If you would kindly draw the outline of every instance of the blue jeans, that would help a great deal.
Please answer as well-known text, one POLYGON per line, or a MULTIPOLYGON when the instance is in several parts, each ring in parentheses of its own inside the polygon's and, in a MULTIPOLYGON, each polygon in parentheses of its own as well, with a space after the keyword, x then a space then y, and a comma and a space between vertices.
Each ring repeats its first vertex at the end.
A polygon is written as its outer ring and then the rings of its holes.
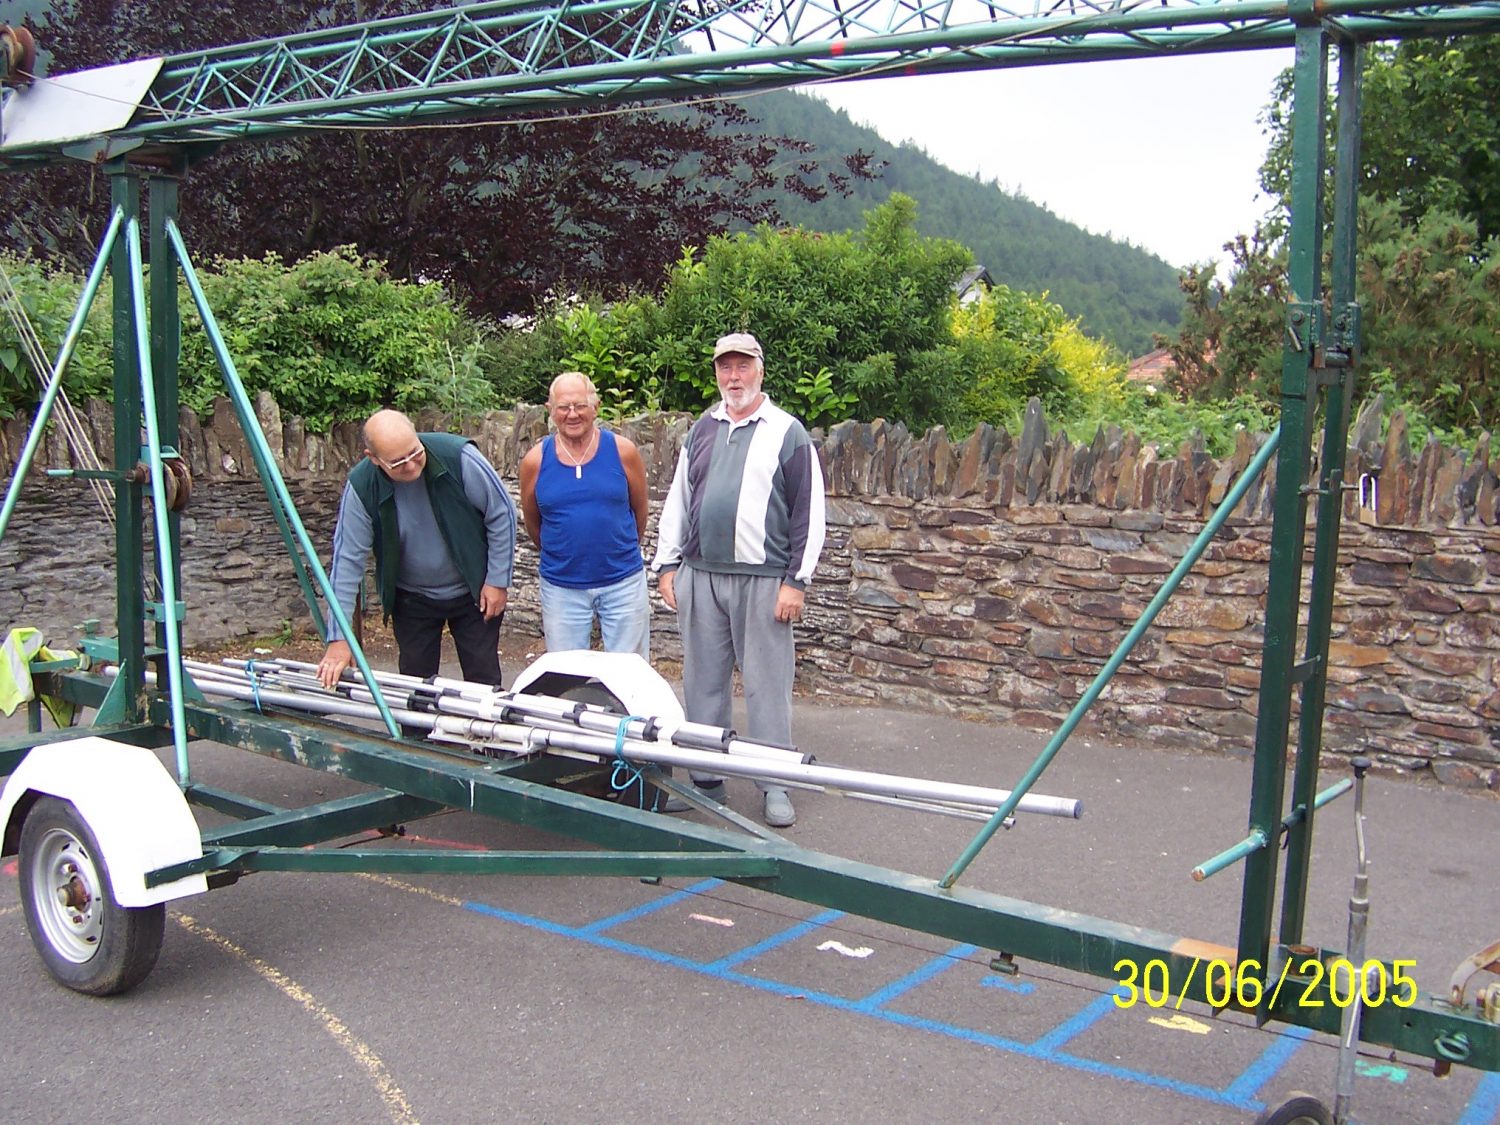
POLYGON ((604 650, 612 652, 636 652, 649 662, 650 614, 646 573, 644 569, 612 585, 582 589, 559 586, 540 578, 540 597, 546 646, 549 651, 589 649, 594 618, 598 618, 604 650))

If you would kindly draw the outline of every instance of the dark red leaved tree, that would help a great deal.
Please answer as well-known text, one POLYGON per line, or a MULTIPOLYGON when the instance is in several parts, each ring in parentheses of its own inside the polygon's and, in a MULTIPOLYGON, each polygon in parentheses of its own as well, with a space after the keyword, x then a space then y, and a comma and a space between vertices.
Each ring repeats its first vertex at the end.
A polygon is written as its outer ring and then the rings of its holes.
MULTIPOLYGON (((753 119, 735 104, 710 105, 559 118, 542 121, 495 121, 466 127, 312 132, 276 140, 227 144, 193 166, 181 194, 181 225, 195 254, 241 257, 276 251, 289 260, 344 244, 388 261, 395 276, 443 280, 477 312, 495 315, 526 310, 548 290, 612 293, 655 284, 684 245, 698 245, 735 223, 779 222, 773 189, 815 200, 869 174, 867 154, 854 153, 830 170, 802 158, 809 147, 793 139, 756 134, 753 119)), ((51 75, 150 55, 169 55, 421 10, 420 0, 371 4, 339 0, 309 16, 306 6, 284 0, 130 0, 79 0, 56 7, 34 30, 50 58, 51 75)), ((44 253, 82 268, 91 261, 107 215, 108 185, 96 169, 62 164, 0 176, 1 244, 15 250, 44 253)))

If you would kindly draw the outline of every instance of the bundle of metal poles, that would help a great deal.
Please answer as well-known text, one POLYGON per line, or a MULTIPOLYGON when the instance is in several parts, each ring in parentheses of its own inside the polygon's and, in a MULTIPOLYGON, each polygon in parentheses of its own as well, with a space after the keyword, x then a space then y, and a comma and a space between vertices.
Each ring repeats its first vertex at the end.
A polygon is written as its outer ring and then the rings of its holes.
MULTIPOLYGON (((741 737, 731 729, 658 716, 625 716, 591 704, 551 696, 502 691, 464 681, 441 678, 424 679, 377 671, 374 678, 395 719, 405 727, 427 731, 429 739, 495 755, 526 755, 544 752, 601 761, 619 758, 637 766, 682 767, 697 777, 734 777, 815 790, 961 817, 988 819, 1011 795, 1005 790, 817 764, 801 751, 741 737)), ((380 720, 371 690, 350 671, 332 691, 320 684, 314 664, 292 660, 228 659, 218 664, 187 660, 184 667, 203 694, 250 701, 256 705, 345 718, 380 720)), ((1075 818, 1083 812, 1080 800, 1029 794, 1016 807, 1021 812, 1075 818)))

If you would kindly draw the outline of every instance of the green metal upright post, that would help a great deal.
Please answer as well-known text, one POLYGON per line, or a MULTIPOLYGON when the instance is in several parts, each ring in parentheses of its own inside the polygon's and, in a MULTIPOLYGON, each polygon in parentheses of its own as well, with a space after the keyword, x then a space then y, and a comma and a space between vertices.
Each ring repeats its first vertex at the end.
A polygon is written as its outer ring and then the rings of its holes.
POLYGON ((1307 19, 1296 30, 1293 112, 1293 172, 1288 272, 1291 297, 1288 305, 1281 380, 1281 442, 1278 452, 1270 565, 1248 833, 1262 833, 1269 845, 1253 852, 1246 861, 1238 942, 1239 962, 1254 964, 1265 975, 1275 896, 1292 686, 1304 672, 1295 664, 1306 513, 1306 482, 1314 404, 1310 396, 1314 346, 1320 338, 1322 196, 1327 60, 1327 34, 1309 8, 1307 19))
MULTIPOLYGON (((178 214, 178 179, 176 174, 151 173, 148 182, 148 221, 150 353, 155 383, 155 402, 161 443, 180 453, 179 380, 178 366, 181 330, 175 262, 164 224, 178 214)), ((157 568, 167 562, 173 569, 172 581, 159 583, 160 589, 174 588, 183 600, 180 559, 180 515, 169 509, 167 519, 171 542, 169 552, 156 551, 157 568)), ((157 622, 156 646, 166 649, 165 621, 157 622)), ((166 666, 158 660, 159 683, 166 683, 166 666)), ((176 613, 176 606, 164 606, 165 613, 176 613)), ((153 502, 164 502, 165 498, 155 498, 153 502)))
MULTIPOLYGON (((141 444, 141 387, 130 279, 132 272, 128 249, 123 238, 116 241, 111 254, 113 343, 114 467, 121 475, 116 481, 116 601, 119 677, 110 698, 97 714, 96 722, 139 721, 144 717, 145 655, 143 559, 143 482, 130 471, 138 464, 141 444)), ((128 218, 140 213, 141 194, 138 174, 121 163, 110 167, 111 204, 128 218)))
POLYGON ((1362 45, 1340 40, 1335 161, 1332 269, 1332 319, 1322 347, 1317 350, 1319 383, 1327 388, 1317 519, 1304 662, 1310 671, 1302 692, 1298 745, 1291 804, 1302 812, 1289 829, 1279 938, 1284 945, 1302 942, 1326 698, 1329 647, 1341 525, 1350 410, 1354 398, 1358 356, 1360 320, 1355 291, 1357 193, 1360 145, 1362 45))

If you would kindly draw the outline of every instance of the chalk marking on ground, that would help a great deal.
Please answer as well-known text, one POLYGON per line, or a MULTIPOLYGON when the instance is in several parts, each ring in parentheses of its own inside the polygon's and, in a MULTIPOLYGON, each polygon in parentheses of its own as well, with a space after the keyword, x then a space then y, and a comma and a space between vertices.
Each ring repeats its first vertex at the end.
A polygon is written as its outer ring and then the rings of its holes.
POLYGON ((379 1057, 370 1046, 357 1037, 341 1019, 319 1002, 305 988, 273 966, 262 960, 189 915, 173 914, 174 919, 189 932, 227 952, 250 968, 284 995, 300 1005, 317 1019, 324 1029, 356 1062, 371 1080, 394 1125, 418 1125, 418 1119, 412 1107, 379 1057))

